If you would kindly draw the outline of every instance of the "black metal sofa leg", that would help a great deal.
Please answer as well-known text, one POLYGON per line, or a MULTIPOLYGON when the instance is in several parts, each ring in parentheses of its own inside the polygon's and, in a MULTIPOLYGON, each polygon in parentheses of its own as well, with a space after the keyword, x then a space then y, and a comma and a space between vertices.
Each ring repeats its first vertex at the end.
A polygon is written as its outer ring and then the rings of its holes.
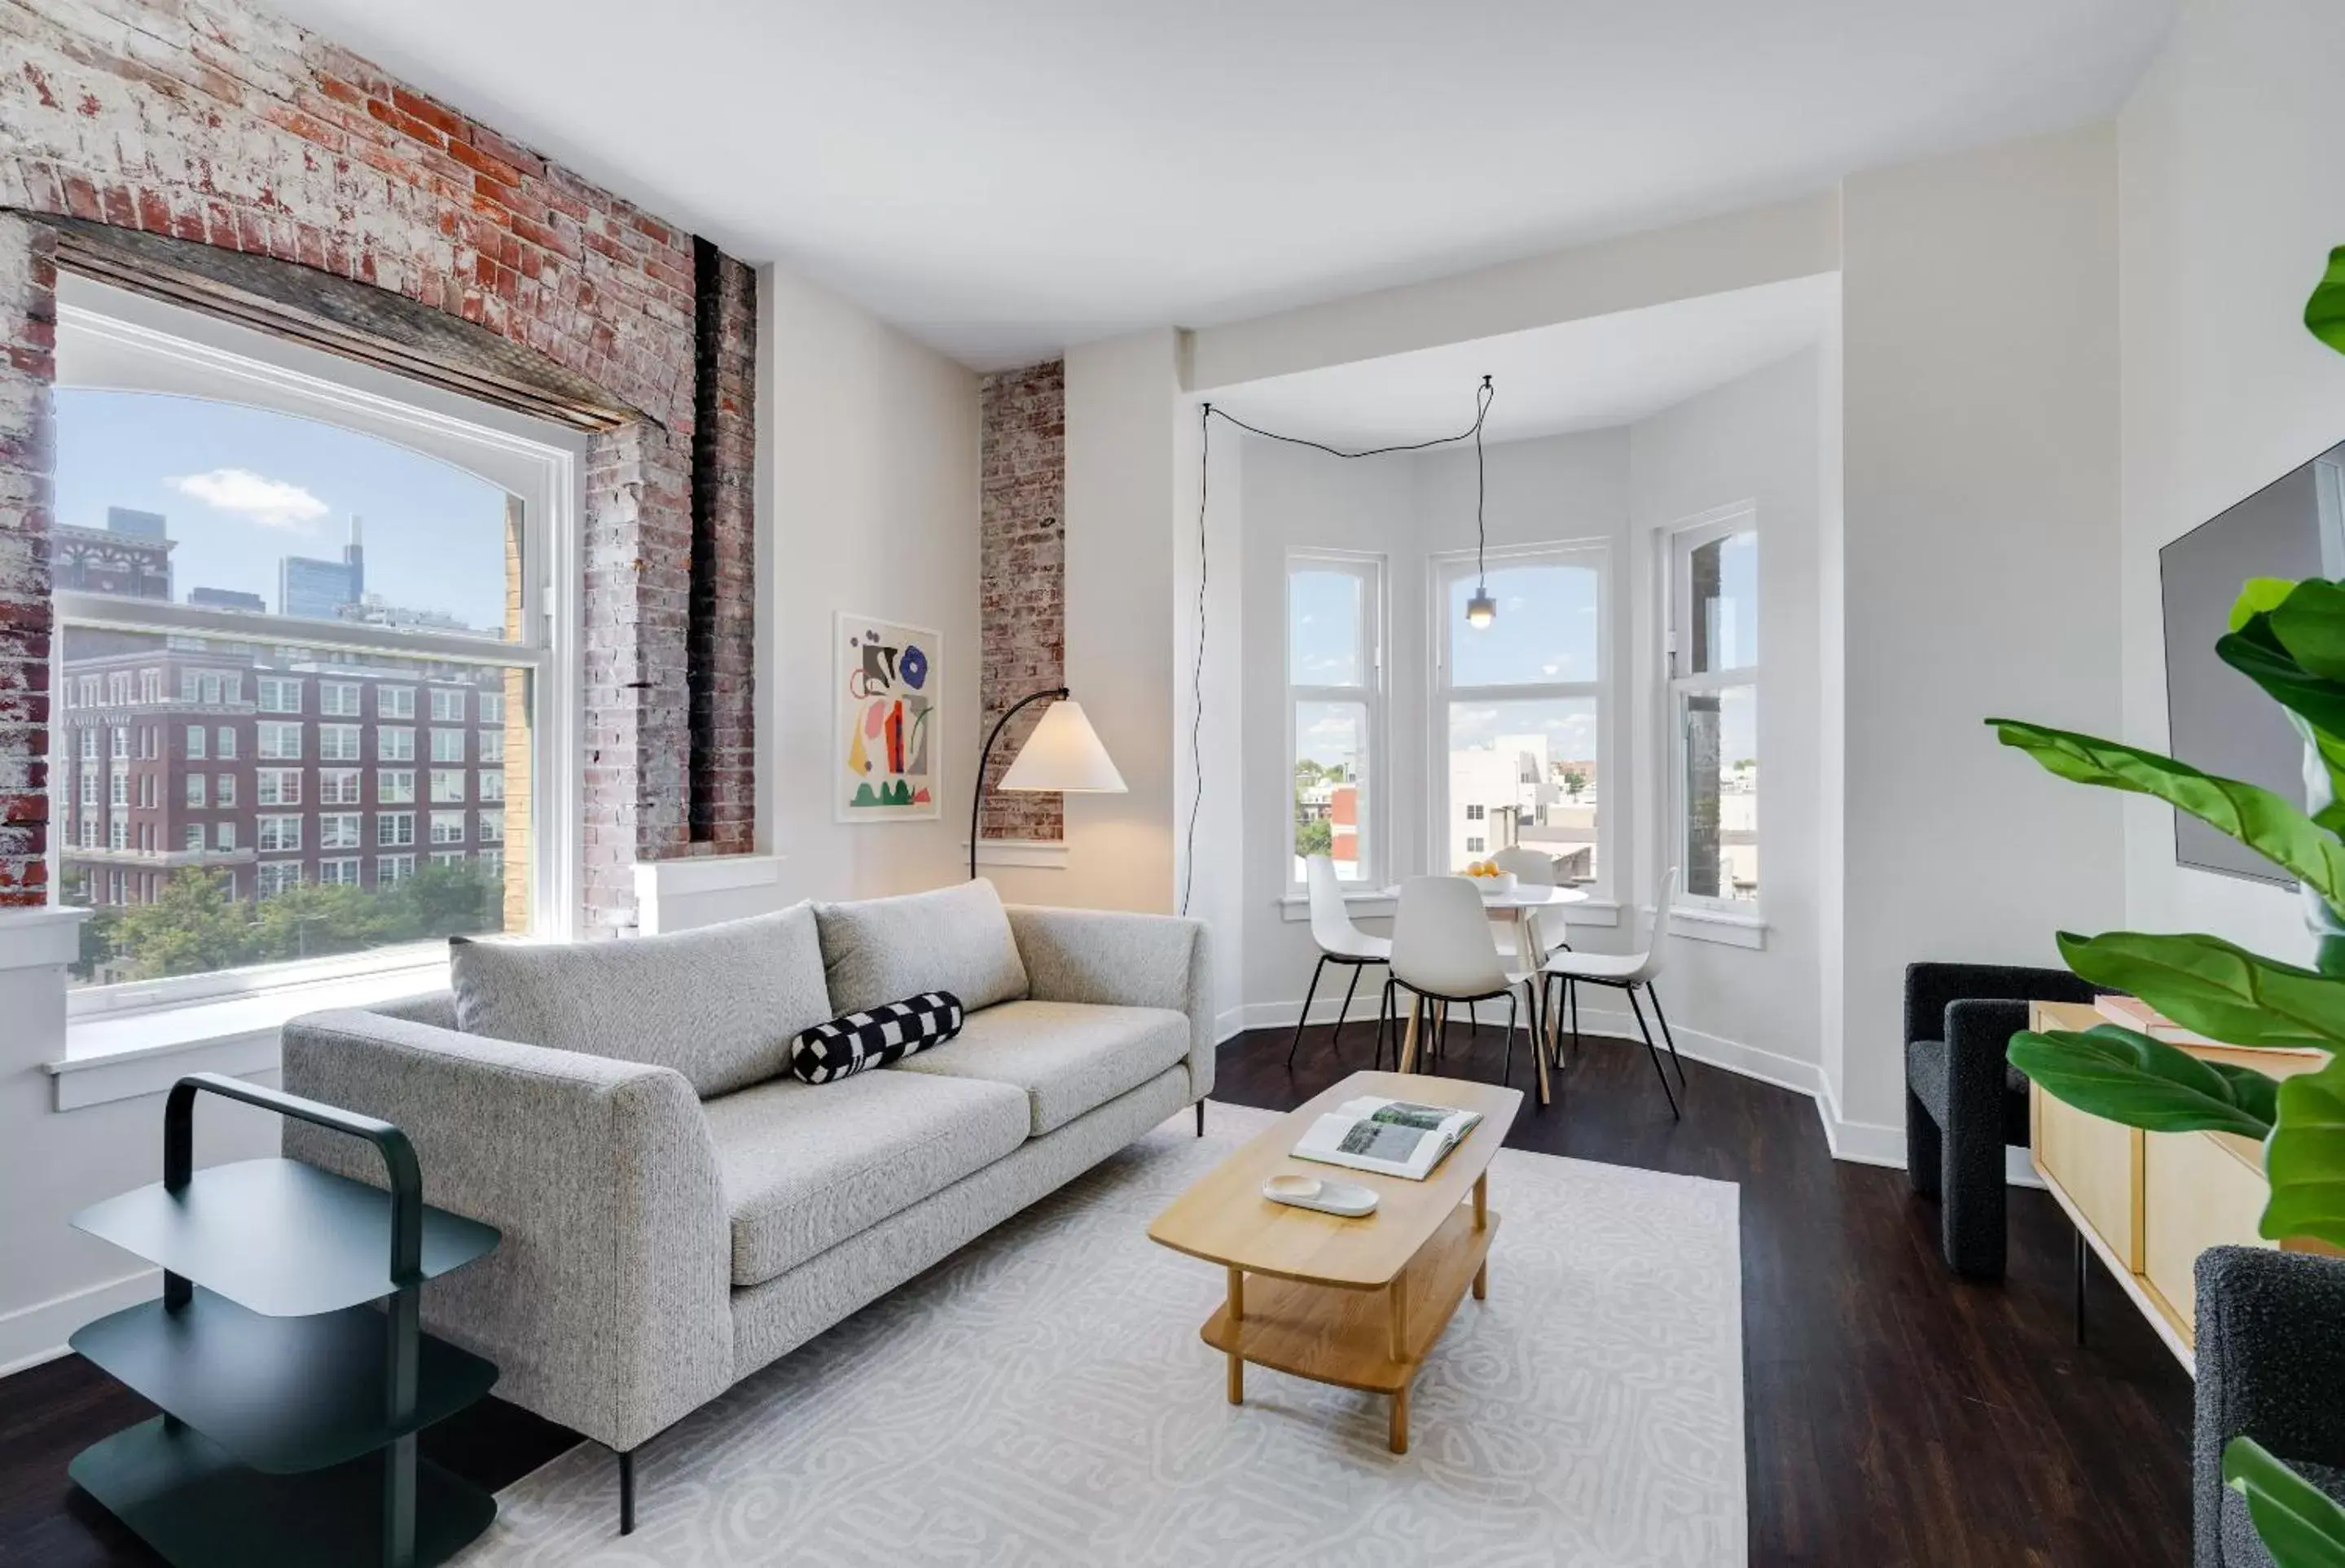
POLYGON ((634 1451, 624 1451, 618 1453, 621 1494, 620 1515, 620 1532, 622 1535, 631 1534, 634 1528, 635 1506, 634 1451))

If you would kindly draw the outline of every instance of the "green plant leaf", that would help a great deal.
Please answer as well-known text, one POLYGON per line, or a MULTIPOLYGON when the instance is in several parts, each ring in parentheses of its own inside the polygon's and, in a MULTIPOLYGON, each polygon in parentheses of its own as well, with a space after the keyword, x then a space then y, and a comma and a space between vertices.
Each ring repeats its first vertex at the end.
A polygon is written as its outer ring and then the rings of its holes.
POLYGON ((2242 630, 2253 616, 2277 607, 2297 587, 2297 579, 2258 577, 2247 579, 2229 614, 2227 628, 2233 633, 2242 630))
POLYGON ((2345 1057, 2336 1057, 2320 1070, 2281 1080, 2277 1093, 2278 1116, 2266 1152, 2266 1170, 2272 1190, 2259 1229, 2269 1240, 2308 1236, 2345 1247, 2345 1057))
POLYGON ((2267 611, 2273 635, 2304 670, 2315 677, 2332 681, 2345 681, 2345 585, 2315 577, 2299 583, 2281 603, 2267 611))
POLYGON ((2212 935, 2114 932, 2088 938, 2062 932, 2056 939, 2062 956, 2072 971, 2090 983, 2137 995, 2185 1027, 2233 1045, 2345 1049, 2345 980, 2262 957, 2212 935))
POLYGON ((2308 300, 2304 313, 2304 323, 2313 335, 2333 350, 2345 353, 2345 246, 2331 249, 2326 272, 2308 300))
POLYGON ((2115 742, 2014 720, 1990 718, 2004 744, 2026 751, 2050 772, 2071 780, 2154 796, 2203 820, 2258 851, 2311 887, 2334 906, 2345 900, 2345 844, 2278 794, 2250 784, 2217 778, 2153 752, 2115 742))
POLYGON ((2078 1109, 2127 1125, 2164 1132, 2218 1130, 2261 1139, 2269 1131, 2269 1083, 2260 1090, 2181 1050, 2130 1030, 2106 1024, 2086 1032, 2023 1033, 2013 1036, 2006 1058, 2049 1095, 2078 1109))
POLYGON ((2250 1438, 2236 1437, 2226 1445, 2221 1463, 2224 1483, 2245 1497, 2259 1539, 2279 1568, 2345 1568, 2345 1510, 2250 1438))

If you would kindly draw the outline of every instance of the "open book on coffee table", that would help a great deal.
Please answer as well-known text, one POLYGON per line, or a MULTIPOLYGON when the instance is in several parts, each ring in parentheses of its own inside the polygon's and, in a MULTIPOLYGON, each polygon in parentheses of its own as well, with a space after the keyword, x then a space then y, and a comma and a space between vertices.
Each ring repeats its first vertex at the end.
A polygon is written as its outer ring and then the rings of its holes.
POLYGON ((1364 1095, 1345 1102, 1314 1121, 1292 1152, 1296 1158, 1421 1181, 1483 1119, 1479 1112, 1364 1095))

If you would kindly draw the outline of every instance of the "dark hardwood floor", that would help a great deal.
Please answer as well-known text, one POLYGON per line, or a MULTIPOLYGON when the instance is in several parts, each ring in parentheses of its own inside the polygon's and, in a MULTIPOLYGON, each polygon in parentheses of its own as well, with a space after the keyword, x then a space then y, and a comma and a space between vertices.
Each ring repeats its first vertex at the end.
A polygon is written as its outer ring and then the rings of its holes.
MULTIPOLYGON (((2071 1230, 2046 1195, 2013 1192, 2010 1276, 1997 1286, 1961 1282, 1946 1274, 1934 1251, 1935 1210, 1909 1195, 1903 1173, 1833 1163, 1810 1099, 1689 1062, 1686 1119, 1673 1123, 1639 1044, 1590 1038, 1551 1109, 1526 1108, 1508 1141, 1541 1152, 1734 1181, 1741 1185, 1751 1563, 2078 1568, 2188 1562, 2189 1380, 2097 1268, 2090 1298, 2090 1344, 2073 1344, 2069 1309, 2071 1230)), ((75 1357, 0 1380, 0 1563, 64 1568, 157 1561, 66 1480, 66 1463, 83 1447, 152 1410, 75 1357)), ((1257 1031, 1223 1045, 1215 1099, 1285 1109, 1366 1062, 1370 1030, 1355 1023, 1338 1054, 1315 1028, 1290 1074, 1284 1032, 1257 1031)), ((574 1441, 560 1429, 492 1399, 425 1433, 424 1452, 491 1489, 508 1484, 574 1441)), ((1499 1064, 1494 1028, 1476 1045, 1456 1029, 1446 1071, 1495 1080, 1499 1064)))

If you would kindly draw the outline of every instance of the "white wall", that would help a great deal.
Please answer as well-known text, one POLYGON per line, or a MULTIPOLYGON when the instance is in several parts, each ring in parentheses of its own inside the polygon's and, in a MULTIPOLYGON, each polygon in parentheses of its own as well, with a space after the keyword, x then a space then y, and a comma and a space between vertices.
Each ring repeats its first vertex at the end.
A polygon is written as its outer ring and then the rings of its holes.
MULTIPOLYGON (((2157 549, 2345 435, 2345 361, 2304 331, 2301 310, 2332 245, 2345 241, 2345 183, 2337 171, 2337 148, 2345 146, 2345 98, 2337 91, 2335 64, 2345 57, 2345 11, 2322 0, 2192 1, 2184 6, 2168 45, 2118 120, 2120 214, 2117 267, 2123 361, 2124 738, 2163 748, 2167 729, 2157 549)), ((2170 810, 2147 799, 2126 801, 2126 923, 2147 930, 2209 930, 2266 952, 2309 962, 2311 946, 2294 898, 2277 889, 2176 866, 2170 810)))
POLYGON ((1070 795, 1065 798, 1067 864, 1060 870, 996 867, 988 871, 1010 899, 1077 906, 1168 912, 1178 896, 1176 771, 1187 766, 1179 654, 1185 647, 1174 553, 1194 548, 1194 473, 1179 459, 1187 447, 1178 402, 1180 339, 1170 328, 1076 347, 1066 355, 1065 666, 1067 682, 1130 789, 1123 795, 1070 795))
POLYGON ((684 860, 639 868, 645 898, 645 929, 675 930, 815 898, 841 899, 916 891, 965 879, 969 809, 979 744, 979 402, 977 376, 817 286, 771 266, 760 271, 758 526, 758 838, 763 864, 684 860), (834 821, 831 678, 834 617, 842 609, 934 628, 943 635, 949 712, 962 721, 947 734, 942 815, 934 821, 849 824, 834 821))
POLYGON ((1844 1017, 1825 1024, 1843 1036, 1836 1135, 1879 1158, 1902 1160, 1901 972, 1923 958, 2055 963, 2054 932, 2112 926, 2122 911, 2120 816, 2114 797, 2056 781, 1995 740, 1980 721, 2004 714, 2105 734, 2119 720, 2117 486, 2117 409, 2116 137, 2107 124, 1851 178, 1843 188, 1845 728, 1844 1017))
POLYGON ((1637 843, 1639 901, 1649 900, 1683 854, 1670 837, 1664 807, 1670 719, 1660 694, 1660 625, 1669 530, 1692 517, 1727 506, 1753 504, 1760 535, 1759 737, 1763 946, 1757 950, 1684 938, 1673 942, 1662 989, 1673 1029, 1702 1037, 1703 1054, 1782 1083, 1812 1089, 1820 1054, 1823 921, 1822 637, 1819 446, 1826 356, 1813 348, 1639 422, 1629 430, 1633 548, 1623 597, 1634 618, 1635 699, 1630 711, 1638 766, 1632 798, 1648 808, 1637 843))
POLYGON ((1242 382, 1511 332, 1829 271, 1838 260, 1839 202, 1830 192, 1579 245, 1427 282, 1383 290, 1199 331, 1194 339, 1190 387, 1201 392, 1242 382))

